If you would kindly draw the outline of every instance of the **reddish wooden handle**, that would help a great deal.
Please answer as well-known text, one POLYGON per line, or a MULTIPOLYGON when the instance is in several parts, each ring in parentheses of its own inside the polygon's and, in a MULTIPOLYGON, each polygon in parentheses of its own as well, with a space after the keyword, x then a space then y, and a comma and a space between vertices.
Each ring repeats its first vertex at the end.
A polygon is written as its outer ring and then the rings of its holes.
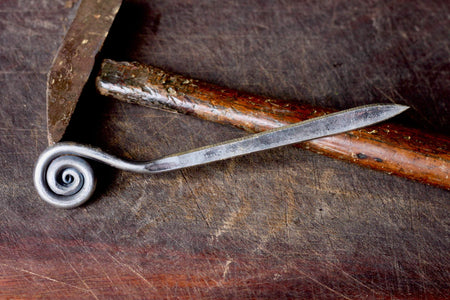
MULTIPOLYGON (((232 125, 250 132, 259 132, 319 116, 334 111, 326 109, 242 93, 184 77, 168 73, 156 68, 135 63, 127 63, 104 60, 100 74, 97 78, 97 87, 101 94, 129 102, 157 108, 169 109, 219 123, 232 125)), ((449 137, 429 134, 413 129, 394 124, 383 123, 372 127, 310 141, 297 145, 303 148, 335 158, 356 163, 363 166, 449 189, 450 185, 449 172, 450 160, 449 149, 450 141, 449 137)))

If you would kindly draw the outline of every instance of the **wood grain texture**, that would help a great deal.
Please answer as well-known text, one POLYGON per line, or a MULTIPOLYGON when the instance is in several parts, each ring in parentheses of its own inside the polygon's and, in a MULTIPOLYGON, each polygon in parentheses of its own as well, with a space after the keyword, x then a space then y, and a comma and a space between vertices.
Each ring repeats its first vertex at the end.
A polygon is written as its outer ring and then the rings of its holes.
POLYGON ((135 61, 233 89, 273 98, 296 101, 320 107, 343 109, 365 104, 391 101, 412 106, 409 117, 413 127, 425 128, 446 134, 450 133, 448 96, 450 86, 448 56, 449 41, 448 36, 448 4, 442 0, 427 1, 389 2, 373 0, 364 3, 357 1, 311 1, 307 3, 292 1, 254 1, 250 3, 235 1, 186 2, 181 0, 168 3, 161 1, 131 0, 125 3, 105 57, 120 61, 135 61))
MULTIPOLYGON (((32 185, 33 163, 46 146, 45 91, 46 74, 75 10, 67 1, 16 1, 0 1, 0 83, 0 298, 103 299, 182 298, 394 298, 439 299, 449 297, 449 192, 369 170, 291 147, 171 173, 147 176, 118 172, 98 166, 99 190, 91 202, 77 210, 57 210, 44 204, 37 196, 32 185)), ((370 100, 377 88, 400 93, 424 115, 428 127, 445 128, 449 115, 444 113, 447 102, 435 100, 446 93, 444 65, 448 54, 446 27, 441 25, 448 10, 445 3, 437 1, 399 3, 338 1, 306 4, 296 1, 273 2, 257 1, 251 5, 235 1, 171 1, 131 2, 125 7, 133 18, 125 32, 137 27, 135 45, 143 44, 133 50, 122 39, 122 47, 108 50, 112 58, 128 60, 141 52, 143 61, 211 82, 273 97, 338 108, 355 106, 370 100), (356 57, 369 57, 366 51, 373 41, 396 66, 393 71, 365 82, 363 75, 387 69, 376 63, 362 64, 356 57), (380 11, 377 19, 383 31, 366 42, 356 56, 343 50, 367 36, 360 28, 372 29, 365 16, 372 11, 380 11), (327 74, 349 89, 369 85, 368 94, 339 94, 326 100, 330 85, 327 74), (320 57, 328 62, 331 56, 347 58, 337 76, 316 61, 320 57), (339 47, 331 34, 337 23, 353 28, 342 33, 343 44, 339 47), (413 83, 397 81, 398 76, 411 76, 407 69, 419 75, 413 83), (415 38, 397 47, 394 41, 402 41, 400 29, 415 38), (411 66, 410 58, 432 49, 436 49, 411 66), (321 39, 335 41, 334 49, 323 47, 321 39), (280 43, 289 36, 305 45, 280 43), (401 49, 408 59, 397 61, 399 53, 391 49, 401 49), (299 30, 312 33, 308 38, 302 34, 293 36, 299 30), (297 60, 304 68, 290 68, 297 60), (306 81, 303 73, 311 75, 311 81, 306 81), (392 42, 380 48, 386 38, 392 42), (426 89, 427 81, 436 83, 426 89), (442 112, 436 120, 434 111, 442 112), (417 95, 409 101, 407 94, 417 95), (151 16, 142 21, 138 16, 151 16)), ((185 116, 110 101, 98 96, 91 85, 84 94, 67 138, 96 145, 122 157, 145 160, 243 135, 239 130, 185 116)), ((410 115, 416 125, 423 119, 410 115)))

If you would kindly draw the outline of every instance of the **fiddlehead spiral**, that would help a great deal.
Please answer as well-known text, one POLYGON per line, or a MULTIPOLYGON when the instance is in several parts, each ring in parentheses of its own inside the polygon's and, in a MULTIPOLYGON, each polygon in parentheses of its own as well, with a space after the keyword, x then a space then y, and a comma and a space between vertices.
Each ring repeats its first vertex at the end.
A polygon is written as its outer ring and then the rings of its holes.
POLYGON ((41 198, 47 202, 57 207, 64 208, 74 208, 86 202, 92 195, 95 189, 96 182, 93 171, 88 162, 84 158, 98 161, 122 170, 143 173, 150 173, 145 167, 145 163, 129 162, 120 159, 111 155, 107 154, 100 150, 88 146, 71 143, 59 143, 46 149, 40 156, 36 164, 34 174, 34 184, 41 198))
POLYGON ((52 205, 62 208, 71 208, 76 207, 82 204, 90 198, 95 189, 96 182, 92 168, 87 161, 77 156, 68 154, 64 147, 60 148, 55 147, 41 154, 37 164, 36 163, 34 178, 35 186, 41 198, 52 205))

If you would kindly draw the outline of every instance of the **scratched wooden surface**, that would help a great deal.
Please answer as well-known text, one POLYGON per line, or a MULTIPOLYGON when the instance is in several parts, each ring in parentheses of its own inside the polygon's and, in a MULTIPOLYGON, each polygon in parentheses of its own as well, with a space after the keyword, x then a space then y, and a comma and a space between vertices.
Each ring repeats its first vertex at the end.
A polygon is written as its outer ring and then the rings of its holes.
MULTIPOLYGON (((0 3, 0 230, 0 298, 158 298, 446 298, 450 297, 449 274, 449 192, 362 168, 290 147, 162 175, 144 176, 115 171, 98 166, 99 187, 94 199, 82 208, 67 211, 52 208, 39 200, 32 185, 33 163, 46 146, 45 93, 46 73, 75 11, 76 0, 32 1, 11 0, 0 3)), ((126 29, 116 28, 104 54, 116 59, 134 59, 205 80, 259 94, 339 108, 380 101, 411 104, 415 109, 399 121, 448 134, 449 55, 448 6, 444 1, 366 1, 319 1, 304 3, 296 1, 170 1, 135 1, 127 4, 121 17, 126 29)), ((238 130, 189 117, 120 103, 99 97, 88 88, 70 130, 70 139, 95 144, 125 158, 146 159, 244 135, 238 130)))

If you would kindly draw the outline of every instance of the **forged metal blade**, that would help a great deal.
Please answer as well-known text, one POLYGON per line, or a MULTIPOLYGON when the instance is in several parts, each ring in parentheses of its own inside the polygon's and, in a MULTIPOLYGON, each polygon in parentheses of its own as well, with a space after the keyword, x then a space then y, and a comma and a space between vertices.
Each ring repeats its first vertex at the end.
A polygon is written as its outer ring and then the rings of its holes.
POLYGON ((330 114, 320 117, 252 135, 218 144, 196 149, 183 153, 175 154, 158 159, 148 163, 145 167, 146 170, 153 173, 169 171, 208 163, 221 160, 278 147, 302 142, 318 138, 346 132, 375 124, 381 122, 401 113, 406 110, 409 106, 397 105, 382 105, 378 104, 359 107, 330 114))
POLYGON ((95 180, 92 169, 83 158, 95 160, 123 170, 144 173, 159 173, 208 163, 260 151, 353 130, 380 122, 396 115, 406 110, 408 106, 394 105, 371 105, 347 110, 287 126, 238 139, 231 140, 226 142, 192 150, 188 152, 180 153, 147 162, 136 162, 123 160, 88 146, 69 143, 59 143, 49 148, 41 154, 35 167, 34 180, 36 188, 42 199, 55 206, 63 208, 72 208, 80 205, 89 199, 95 188, 95 180))
POLYGON ((94 65, 96 55, 100 50, 107 36, 111 26, 120 7, 122 0, 82 0, 77 11, 76 16, 69 29, 54 61, 48 76, 47 87, 47 127, 49 144, 53 144, 61 140, 65 132, 82 91, 89 77, 94 65))

